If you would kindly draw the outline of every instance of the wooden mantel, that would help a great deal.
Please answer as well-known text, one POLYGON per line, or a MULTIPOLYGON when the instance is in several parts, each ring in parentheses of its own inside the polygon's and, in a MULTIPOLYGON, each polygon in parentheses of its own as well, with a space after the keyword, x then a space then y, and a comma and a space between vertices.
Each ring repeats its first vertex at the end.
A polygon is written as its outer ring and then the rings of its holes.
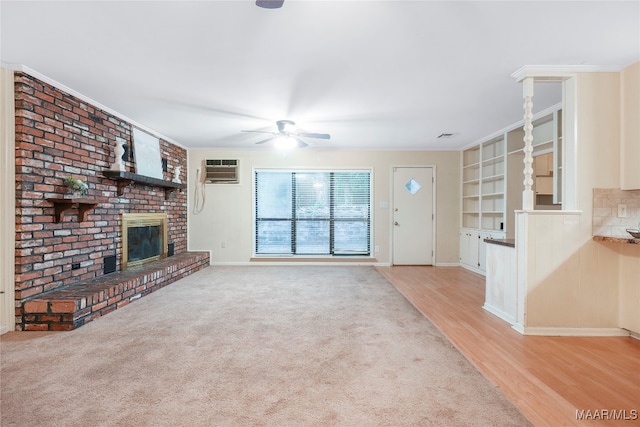
POLYGON ((154 178, 141 175, 130 172, 106 170, 102 174, 106 177, 117 182, 117 196, 123 196, 124 188, 134 183, 139 183, 144 185, 160 187, 164 189, 165 193, 165 199, 167 199, 170 193, 176 190, 182 190, 186 188, 186 184, 163 180, 163 179, 154 178))

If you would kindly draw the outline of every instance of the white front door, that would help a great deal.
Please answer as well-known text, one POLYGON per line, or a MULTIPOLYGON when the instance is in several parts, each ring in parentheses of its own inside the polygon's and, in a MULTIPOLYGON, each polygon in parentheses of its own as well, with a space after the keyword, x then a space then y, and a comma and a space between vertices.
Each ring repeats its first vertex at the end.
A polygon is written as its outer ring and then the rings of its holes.
POLYGON ((432 167, 395 167, 393 175, 393 254, 392 265, 433 265, 434 257, 433 247, 434 235, 434 175, 432 167))

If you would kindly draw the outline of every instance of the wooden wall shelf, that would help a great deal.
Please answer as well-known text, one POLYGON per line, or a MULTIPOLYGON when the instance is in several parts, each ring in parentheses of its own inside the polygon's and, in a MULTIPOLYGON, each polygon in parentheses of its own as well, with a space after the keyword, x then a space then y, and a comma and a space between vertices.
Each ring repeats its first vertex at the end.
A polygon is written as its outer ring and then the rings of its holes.
POLYGON ((59 196, 61 197, 47 198, 48 201, 54 204, 55 213, 54 216, 54 222, 59 223, 63 221, 65 212, 75 207, 78 209, 78 222, 82 222, 86 221, 87 213, 96 207, 100 203, 104 202, 104 199, 100 199, 85 197, 81 197, 59 196))
POLYGON ((163 188, 165 192, 165 199, 167 199, 170 193, 176 190, 182 190, 186 188, 186 184, 178 183, 136 174, 134 173, 123 171, 104 170, 102 174, 106 177, 117 182, 117 195, 122 197, 125 188, 133 183, 137 183, 150 186, 154 186, 163 188))

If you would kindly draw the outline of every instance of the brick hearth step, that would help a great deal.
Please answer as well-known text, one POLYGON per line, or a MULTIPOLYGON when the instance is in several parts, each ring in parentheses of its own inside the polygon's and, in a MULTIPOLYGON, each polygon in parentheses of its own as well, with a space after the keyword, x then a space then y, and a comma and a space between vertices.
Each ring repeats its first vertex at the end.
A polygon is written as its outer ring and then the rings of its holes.
POLYGON ((209 252, 186 252, 123 271, 109 274, 44 293, 22 302, 22 329, 28 331, 51 331, 72 330, 126 305, 135 300, 209 266, 209 252))

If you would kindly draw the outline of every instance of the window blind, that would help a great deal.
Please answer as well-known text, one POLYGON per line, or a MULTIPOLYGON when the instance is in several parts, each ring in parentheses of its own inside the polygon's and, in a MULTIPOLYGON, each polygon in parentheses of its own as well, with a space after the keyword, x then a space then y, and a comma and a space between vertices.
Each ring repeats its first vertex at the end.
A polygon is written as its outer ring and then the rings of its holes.
POLYGON ((371 175, 370 171, 255 171, 255 254, 328 255, 370 255, 371 175))

